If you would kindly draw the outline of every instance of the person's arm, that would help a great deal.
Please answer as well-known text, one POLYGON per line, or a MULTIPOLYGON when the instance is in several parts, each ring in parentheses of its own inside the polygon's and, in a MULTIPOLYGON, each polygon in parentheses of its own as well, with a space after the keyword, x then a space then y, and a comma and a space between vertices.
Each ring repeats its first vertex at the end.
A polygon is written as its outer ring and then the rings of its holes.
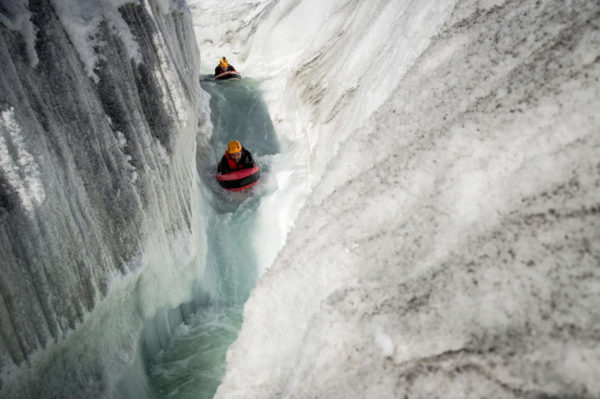
POLYGON ((228 71, 236 71, 236 70, 232 65, 228 65, 228 71))
POLYGON ((250 152, 244 149, 243 159, 242 159, 244 167, 246 168, 250 168, 255 166, 256 165, 254 160, 250 152))
POLYGON ((228 163, 224 155, 221 160, 218 164, 218 173, 221 174, 225 174, 230 172, 228 165, 228 163))
POLYGON ((215 71, 214 75, 216 76, 222 73, 222 71, 220 67, 221 66, 217 66, 215 69, 215 71))

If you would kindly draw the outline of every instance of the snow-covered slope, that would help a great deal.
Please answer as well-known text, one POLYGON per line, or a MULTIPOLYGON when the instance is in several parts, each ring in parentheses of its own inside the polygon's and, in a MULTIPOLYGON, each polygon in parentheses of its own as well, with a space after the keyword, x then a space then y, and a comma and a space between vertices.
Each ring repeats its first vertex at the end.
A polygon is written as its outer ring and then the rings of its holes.
POLYGON ((140 370, 139 342, 144 320, 153 316, 157 308, 178 305, 191 296, 191 284, 202 272, 193 260, 203 241, 198 231, 198 199, 195 149, 202 105, 198 77, 200 59, 188 8, 180 1, 124 1, 26 0, 0 3, 0 223, 0 397, 116 397, 115 385, 126 369, 140 370))
POLYGON ((264 79, 265 95, 278 133, 289 140, 289 148, 304 148, 312 190, 272 268, 262 278, 246 304, 241 334, 228 353, 228 371, 217 393, 217 398, 346 397, 599 397, 600 389, 596 371, 600 366, 599 334, 600 224, 600 121, 596 113, 600 105, 600 5, 593 1, 339 1, 284 1, 190 2, 201 49, 208 59, 226 55, 241 72, 264 79))

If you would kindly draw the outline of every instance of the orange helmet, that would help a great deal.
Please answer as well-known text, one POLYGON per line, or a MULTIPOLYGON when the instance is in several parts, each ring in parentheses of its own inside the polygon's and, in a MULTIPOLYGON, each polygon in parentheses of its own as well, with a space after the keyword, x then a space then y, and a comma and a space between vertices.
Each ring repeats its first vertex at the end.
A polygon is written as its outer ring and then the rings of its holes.
POLYGON ((237 140, 233 140, 228 143, 228 152, 229 154, 233 154, 241 151, 242 150, 242 146, 240 142, 237 140))
POLYGON ((220 66, 224 68, 226 68, 228 65, 228 59, 227 61, 226 57, 222 57, 219 62, 220 66))

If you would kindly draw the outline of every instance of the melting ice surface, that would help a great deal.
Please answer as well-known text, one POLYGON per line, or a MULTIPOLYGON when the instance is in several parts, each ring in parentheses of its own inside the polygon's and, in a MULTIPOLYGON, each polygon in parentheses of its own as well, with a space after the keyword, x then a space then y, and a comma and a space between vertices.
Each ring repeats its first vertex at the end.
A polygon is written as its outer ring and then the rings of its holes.
POLYGON ((256 282, 260 268, 257 259, 255 240, 256 221, 261 200, 267 193, 271 158, 278 150, 278 143, 266 108, 256 82, 249 79, 219 82, 208 76, 201 78, 201 86, 210 93, 211 120, 213 125, 212 146, 215 150, 215 158, 219 160, 228 141, 238 139, 250 151, 261 168, 262 178, 258 185, 247 191, 232 193, 223 191, 214 181, 215 165, 209 165, 199 172, 212 191, 209 196, 214 210, 207 223, 208 251, 204 276, 198 288, 202 303, 197 311, 183 324, 178 327, 167 348, 161 352, 150 368, 150 390, 158 397, 177 397, 212 398, 225 372, 225 352, 236 337, 242 321, 242 308, 256 282))

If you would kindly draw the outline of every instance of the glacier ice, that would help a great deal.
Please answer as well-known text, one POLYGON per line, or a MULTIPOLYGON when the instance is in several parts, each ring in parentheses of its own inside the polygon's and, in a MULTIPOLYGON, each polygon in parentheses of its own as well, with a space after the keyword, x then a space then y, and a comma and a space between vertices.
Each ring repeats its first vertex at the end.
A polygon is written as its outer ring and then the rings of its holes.
POLYGON ((289 148, 304 142, 311 191, 272 267, 261 278, 245 306, 242 330, 227 354, 228 369, 216 398, 390 397, 598 397, 600 388, 594 373, 600 361, 598 346, 599 219, 598 108, 600 100, 598 3, 587 1, 435 1, 303 1, 212 3, 191 2, 197 36, 212 38, 199 44, 207 59, 229 51, 236 66, 264 79, 265 96, 279 135, 289 140, 289 148), (227 21, 226 15, 244 15, 227 21))
POLYGON ((598 397, 600 386, 594 374, 600 362, 598 326, 600 171, 598 162, 600 9, 596 1, 559 1, 453 0, 445 1, 191 0, 189 10, 179 1, 106 2, 103 8, 58 14, 52 0, 3 4, 0 20, 0 56, 5 67, 0 78, 0 242, 2 257, 0 312, 1 396, 27 397, 72 392, 94 397, 147 397, 140 333, 159 350, 183 321, 193 319, 193 292, 204 269, 204 257, 210 244, 205 225, 212 214, 201 181, 210 175, 219 142, 211 142, 208 99, 198 85, 198 72, 210 71, 212 62, 225 54, 241 72, 258 80, 282 150, 269 159, 273 173, 265 188, 281 188, 258 206, 257 261, 262 275, 245 306, 240 336, 227 353, 227 373, 215 396, 228 398, 331 397, 598 397), (92 25, 64 27, 61 17, 91 17, 92 25), (204 59, 201 66, 193 31, 204 59))
POLYGON ((206 145, 201 109, 209 105, 202 101, 198 79, 200 59, 188 8, 178 1, 165 2, 62 2, 48 1, 2 3, 0 23, 0 56, 4 68, 0 78, 0 251, 1 255, 0 292, 0 397, 117 397, 117 381, 130 370, 140 370, 140 334, 145 320, 154 316, 158 309, 173 307, 190 299, 193 281, 202 275, 203 232, 199 232, 200 196, 197 186, 196 145, 206 145), (83 28, 72 21, 94 21, 83 28))

